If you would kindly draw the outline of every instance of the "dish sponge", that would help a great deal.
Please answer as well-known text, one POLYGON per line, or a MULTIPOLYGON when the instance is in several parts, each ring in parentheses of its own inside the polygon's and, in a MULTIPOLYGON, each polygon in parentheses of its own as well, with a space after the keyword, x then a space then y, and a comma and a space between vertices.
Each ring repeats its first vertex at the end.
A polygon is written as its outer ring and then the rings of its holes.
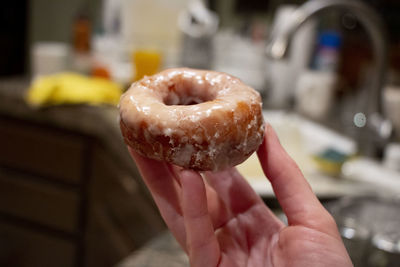
POLYGON ((313 156, 314 161, 316 164, 318 169, 322 172, 329 175, 334 176, 339 176, 343 163, 348 160, 350 156, 336 150, 332 148, 327 148, 320 153, 316 155, 313 156))

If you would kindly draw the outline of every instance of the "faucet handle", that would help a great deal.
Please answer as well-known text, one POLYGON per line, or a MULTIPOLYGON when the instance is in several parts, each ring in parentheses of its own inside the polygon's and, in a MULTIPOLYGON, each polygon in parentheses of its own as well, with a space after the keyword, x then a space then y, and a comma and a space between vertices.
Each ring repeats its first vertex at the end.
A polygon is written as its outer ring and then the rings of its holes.
POLYGON ((391 138, 393 131, 393 126, 390 120, 386 118, 376 111, 375 113, 372 113, 369 117, 368 126, 373 132, 377 137, 383 141, 387 141, 391 138))

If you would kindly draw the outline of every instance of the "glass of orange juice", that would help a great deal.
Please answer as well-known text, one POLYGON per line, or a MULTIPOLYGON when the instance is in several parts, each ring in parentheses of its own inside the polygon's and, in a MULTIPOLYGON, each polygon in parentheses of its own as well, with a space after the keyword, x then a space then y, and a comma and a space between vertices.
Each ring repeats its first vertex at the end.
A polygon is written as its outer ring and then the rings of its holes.
POLYGON ((134 80, 136 81, 142 78, 146 75, 152 75, 158 72, 161 68, 162 58, 162 54, 160 50, 156 49, 136 49, 133 53, 132 58, 136 71, 134 80))

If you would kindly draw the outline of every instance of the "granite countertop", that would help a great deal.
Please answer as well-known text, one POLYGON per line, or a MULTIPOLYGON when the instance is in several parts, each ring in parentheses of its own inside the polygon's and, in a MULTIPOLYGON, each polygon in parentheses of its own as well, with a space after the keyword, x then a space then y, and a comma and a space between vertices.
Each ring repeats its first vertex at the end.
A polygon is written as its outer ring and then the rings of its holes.
POLYGON ((140 249, 133 253, 128 257, 115 266, 118 267, 161 267, 159 266, 168 267, 189 267, 189 261, 187 256, 175 239, 169 231, 168 231, 151 241, 141 249, 140 249))

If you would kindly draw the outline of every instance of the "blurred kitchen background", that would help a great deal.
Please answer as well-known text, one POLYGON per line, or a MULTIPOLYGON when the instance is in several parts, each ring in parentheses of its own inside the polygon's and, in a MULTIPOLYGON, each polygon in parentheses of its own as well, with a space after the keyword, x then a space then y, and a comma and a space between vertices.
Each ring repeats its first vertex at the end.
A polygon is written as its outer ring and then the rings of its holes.
MULTIPOLYGON (((319 198, 333 214, 355 266, 400 266, 400 15, 400 2, 395 0, 206 0, 16 0, 2 2, 0 12, 0 266, 188 266, 187 258, 168 232, 124 145, 119 129, 117 104, 120 96, 133 81, 166 68, 182 66, 223 71, 237 76, 260 92, 263 99, 265 119, 273 125, 285 147, 297 162, 319 198)), ((270 185, 263 176, 257 159, 253 156, 238 168, 270 207, 284 220, 270 185)))

